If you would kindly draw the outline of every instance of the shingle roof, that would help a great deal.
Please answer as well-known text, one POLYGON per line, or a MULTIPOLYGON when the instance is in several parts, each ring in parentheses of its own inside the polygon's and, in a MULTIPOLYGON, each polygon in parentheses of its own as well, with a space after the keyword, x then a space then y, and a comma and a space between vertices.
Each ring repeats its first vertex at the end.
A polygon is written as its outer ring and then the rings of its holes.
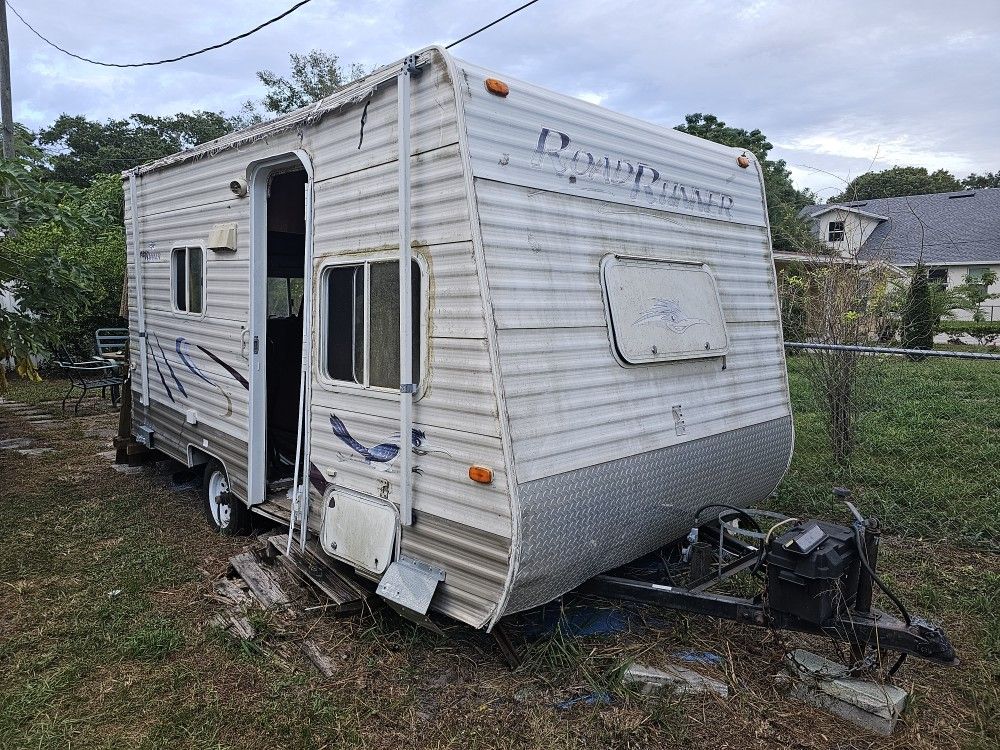
POLYGON ((929 265, 966 264, 1000 261, 1000 188, 877 199, 840 204, 829 204, 807 207, 800 213, 810 218, 834 206, 854 209, 887 218, 878 225, 861 248, 860 257, 883 257, 898 265, 913 265, 922 252, 924 262, 929 265))

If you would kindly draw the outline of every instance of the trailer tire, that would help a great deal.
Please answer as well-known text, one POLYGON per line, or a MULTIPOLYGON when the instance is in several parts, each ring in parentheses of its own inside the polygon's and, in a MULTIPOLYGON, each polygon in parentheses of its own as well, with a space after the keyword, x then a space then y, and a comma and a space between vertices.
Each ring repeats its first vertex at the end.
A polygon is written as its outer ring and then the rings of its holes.
POLYGON ((208 521, 218 533, 230 536, 244 535, 249 525, 249 510, 241 500, 231 493, 227 472, 223 464, 213 457, 206 462, 202 484, 202 493, 203 507, 208 521))

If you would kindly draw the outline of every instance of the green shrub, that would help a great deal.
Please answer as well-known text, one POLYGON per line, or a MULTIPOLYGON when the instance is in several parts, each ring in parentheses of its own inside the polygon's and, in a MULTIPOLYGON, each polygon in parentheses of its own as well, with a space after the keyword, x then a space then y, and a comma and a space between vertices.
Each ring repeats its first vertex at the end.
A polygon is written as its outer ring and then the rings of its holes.
POLYGON ((1000 335, 1000 321, 987 322, 969 321, 948 320, 946 321, 941 321, 938 327, 938 331, 942 333, 967 334, 975 336, 994 334, 1000 335))
POLYGON ((902 344, 904 348, 929 350, 933 348, 934 324, 937 317, 934 313, 927 270, 923 263, 918 262, 907 292, 902 313, 902 344))
POLYGON ((942 321, 938 327, 938 332, 956 335, 969 335, 976 339, 980 346, 989 346, 995 344, 1000 340, 1000 321, 987 322, 973 321, 942 321))

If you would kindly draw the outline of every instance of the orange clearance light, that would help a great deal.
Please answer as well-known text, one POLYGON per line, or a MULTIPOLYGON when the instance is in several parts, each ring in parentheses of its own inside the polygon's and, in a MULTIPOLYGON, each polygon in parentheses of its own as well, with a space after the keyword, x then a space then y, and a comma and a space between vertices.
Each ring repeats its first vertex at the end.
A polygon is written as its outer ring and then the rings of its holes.
POLYGON ((504 82, 500 80, 492 78, 485 79, 485 86, 488 92, 501 97, 506 97, 509 93, 509 86, 504 82))
POLYGON ((475 482, 483 484, 490 484, 493 480, 493 472, 491 468, 477 465, 470 466, 468 474, 470 479, 475 482))

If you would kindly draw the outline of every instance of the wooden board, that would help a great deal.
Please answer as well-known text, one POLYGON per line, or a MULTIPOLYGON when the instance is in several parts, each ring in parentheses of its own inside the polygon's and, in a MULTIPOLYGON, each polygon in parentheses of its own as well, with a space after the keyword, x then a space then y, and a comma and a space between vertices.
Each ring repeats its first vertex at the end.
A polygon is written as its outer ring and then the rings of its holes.
POLYGON ((271 572, 262 566, 252 552, 244 552, 230 558, 230 564, 233 569, 247 584, 250 590, 265 609, 274 609, 290 605, 291 600, 271 572))
POLYGON ((344 569, 318 549, 313 542, 308 543, 304 554, 294 545, 286 555, 287 537, 283 533, 269 537, 268 542, 277 555, 275 559, 281 565, 315 588, 328 600, 327 604, 330 610, 336 612, 358 611, 371 594, 347 569, 344 569))

